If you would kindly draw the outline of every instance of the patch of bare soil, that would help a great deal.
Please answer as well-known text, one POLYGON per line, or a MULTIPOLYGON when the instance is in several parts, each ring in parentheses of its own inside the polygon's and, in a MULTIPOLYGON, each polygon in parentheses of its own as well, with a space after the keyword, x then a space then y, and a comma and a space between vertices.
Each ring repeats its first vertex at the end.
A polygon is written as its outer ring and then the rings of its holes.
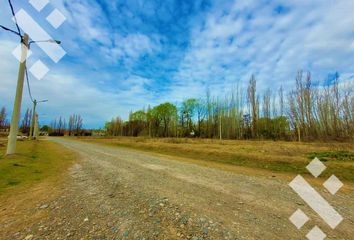
POLYGON ((13 191, 6 193, 0 196, 0 239, 23 239, 26 237, 30 238, 31 236, 32 228, 36 227, 36 223, 42 220, 48 219, 48 213, 53 206, 49 206, 47 203, 52 201, 60 196, 61 191, 60 186, 61 183, 57 181, 55 182, 52 181, 35 185, 30 188, 13 191))

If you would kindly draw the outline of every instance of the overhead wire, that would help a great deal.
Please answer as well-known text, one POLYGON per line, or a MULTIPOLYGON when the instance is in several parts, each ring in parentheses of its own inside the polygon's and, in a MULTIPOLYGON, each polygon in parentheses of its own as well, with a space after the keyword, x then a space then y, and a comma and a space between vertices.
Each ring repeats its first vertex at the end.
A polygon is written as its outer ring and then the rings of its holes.
MULTIPOLYGON (((21 42, 23 41, 23 37, 21 33, 14 10, 14 8, 12 4, 11 0, 8 0, 8 3, 10 7, 12 16, 16 26, 17 30, 17 33, 16 31, 6 27, 2 25, 0 25, 1 28, 5 30, 13 33, 21 37, 21 42)), ((32 95, 30 83, 28 73, 27 66, 25 66, 25 74, 27 86, 28 91, 29 95, 29 96, 32 102, 34 102, 32 95)))
POLYGON ((1 28, 5 30, 13 33, 21 37, 21 35, 17 32, 2 25, 0 25, 1 28))
POLYGON ((25 65, 25 73, 27 85, 29 95, 32 102, 33 104, 34 102, 32 95, 30 84, 28 73, 27 67, 25 65))
MULTIPOLYGON (((6 27, 2 25, 0 25, 0 29, 1 28, 5 30, 8 31, 17 35, 21 38, 21 42, 23 42, 23 37, 19 26, 17 20, 14 10, 13 4, 12 4, 11 0, 8 0, 8 1, 11 11, 12 16, 16 26, 17 32, 16 31, 6 27)), ((29 80, 29 76, 27 68, 27 66, 25 66, 25 74, 27 86, 29 96, 31 101, 34 103, 34 100, 32 95, 30 82, 29 80)))
POLYGON ((22 36, 21 31, 18 25, 18 24, 14 10, 11 0, 8 0, 9 5, 11 10, 12 15, 14 19, 15 24, 18 31, 19 36, 23 37, 22 36))

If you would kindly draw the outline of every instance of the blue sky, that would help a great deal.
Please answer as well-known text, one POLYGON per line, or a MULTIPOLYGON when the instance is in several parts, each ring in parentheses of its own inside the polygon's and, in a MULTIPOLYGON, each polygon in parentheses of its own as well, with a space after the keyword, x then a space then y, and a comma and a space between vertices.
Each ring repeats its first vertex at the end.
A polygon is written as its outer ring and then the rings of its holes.
MULTIPOLYGON (((315 0, 309 1, 257 0, 178 0, 151 1, 135 0, 124 1, 94 0, 52 0, 39 14, 27 1, 13 1, 16 12, 22 8, 29 12, 43 28, 56 38, 62 40, 62 45, 68 54, 56 65, 39 48, 33 47, 33 55, 28 59, 29 65, 39 58, 50 67, 50 72, 40 82, 31 76, 32 93, 38 99, 49 99, 49 102, 40 106, 39 111, 43 124, 60 115, 67 116, 72 113, 79 113, 83 116, 86 127, 101 127, 106 120, 118 115, 126 118, 129 111, 168 101, 175 103, 190 97, 203 97, 208 87, 215 96, 222 96, 238 84, 245 85, 253 72, 256 76, 260 92, 269 87, 276 89, 282 84, 286 90, 293 86, 296 72, 301 69, 311 71, 314 81, 326 83, 337 71, 344 82, 353 82, 354 70, 354 0, 315 0), (58 8, 66 17, 67 21, 55 31, 44 19, 54 8, 58 8)), ((10 109, 12 105, 18 67, 18 63, 11 53, 16 46, 18 39, 7 32, 0 31, 0 104, 10 109)), ((7 0, 0 0, 0 24, 14 28, 7 0)), ((25 88, 23 102, 23 109, 32 105, 25 88)))

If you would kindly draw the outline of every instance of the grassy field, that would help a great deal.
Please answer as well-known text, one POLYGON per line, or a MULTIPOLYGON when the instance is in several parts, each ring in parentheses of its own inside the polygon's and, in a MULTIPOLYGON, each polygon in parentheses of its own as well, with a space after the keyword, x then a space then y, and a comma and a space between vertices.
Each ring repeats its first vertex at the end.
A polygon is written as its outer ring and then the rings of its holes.
POLYGON ((9 156, 5 156, 5 151, 6 143, 4 139, 0 140, 0 195, 15 189, 21 189, 26 188, 34 184, 42 182, 45 180, 54 180, 60 177, 60 174, 71 165, 75 157, 71 152, 50 141, 19 141, 17 147, 18 154, 9 156))
POLYGON ((126 147, 146 151, 209 162, 267 170, 277 172, 307 174, 306 165, 316 156, 324 162, 328 168, 320 177, 327 177, 333 174, 345 180, 354 181, 354 143, 338 143, 340 142, 326 143, 319 142, 313 143, 305 143, 274 141, 245 141, 200 139, 159 139, 137 138, 126 137, 110 138, 97 138, 88 137, 79 139, 86 141, 121 147, 126 147))

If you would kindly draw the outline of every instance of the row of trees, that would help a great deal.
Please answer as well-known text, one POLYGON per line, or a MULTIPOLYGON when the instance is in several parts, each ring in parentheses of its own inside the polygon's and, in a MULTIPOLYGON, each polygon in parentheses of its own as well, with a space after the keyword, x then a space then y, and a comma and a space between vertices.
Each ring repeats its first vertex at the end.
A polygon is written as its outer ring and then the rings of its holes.
MULTIPOLYGON (((25 114, 21 120, 20 123, 20 131, 25 134, 29 134, 32 118, 32 110, 28 108, 27 107, 25 114)), ((10 126, 9 119, 8 121, 7 115, 7 111, 5 107, 2 107, 0 113, 0 130, 5 131, 9 130, 10 126)))
POLYGON ((312 82, 310 73, 299 71, 296 78, 296 88, 287 92, 281 87, 275 91, 268 89, 261 95, 257 92, 257 83, 256 78, 252 76, 245 91, 239 86, 223 98, 212 97, 208 90, 205 99, 188 99, 177 105, 167 103, 130 113, 128 121, 123 121, 119 116, 106 123, 105 127, 108 135, 117 136, 181 137, 194 136, 208 138, 215 138, 220 137, 230 139, 282 139, 286 140, 343 139, 354 138, 354 128, 353 115, 354 109, 353 86, 344 86, 339 84, 339 74, 335 75, 330 84, 322 87, 314 86, 312 82))
POLYGON ((66 119, 61 116, 60 117, 53 120, 48 128, 49 135, 52 136, 65 136, 63 135, 76 136, 83 135, 83 120, 80 114, 74 114, 69 116, 69 119, 67 123, 66 119))
POLYGON ((7 117, 7 112, 5 107, 2 107, 0 113, 0 130, 4 131, 5 130, 9 129, 10 125, 8 120, 7 117))
MULTIPOLYGON (((84 134, 83 125, 83 118, 78 114, 74 114, 69 117, 68 123, 65 118, 61 117, 55 119, 50 123, 50 127, 46 125, 41 128, 42 131, 48 132, 52 136, 63 136, 66 134, 70 136, 74 135, 76 136, 84 134)), ((27 108, 20 122, 20 129, 19 129, 22 134, 29 134, 32 121, 32 109, 27 108)), ((7 116, 7 112, 5 107, 2 107, 0 113, 0 130, 5 131, 9 130, 10 126, 7 116)))
POLYGON ((20 130, 23 134, 29 135, 30 131, 30 129, 32 122, 32 110, 28 108, 27 108, 25 113, 21 121, 20 130))

